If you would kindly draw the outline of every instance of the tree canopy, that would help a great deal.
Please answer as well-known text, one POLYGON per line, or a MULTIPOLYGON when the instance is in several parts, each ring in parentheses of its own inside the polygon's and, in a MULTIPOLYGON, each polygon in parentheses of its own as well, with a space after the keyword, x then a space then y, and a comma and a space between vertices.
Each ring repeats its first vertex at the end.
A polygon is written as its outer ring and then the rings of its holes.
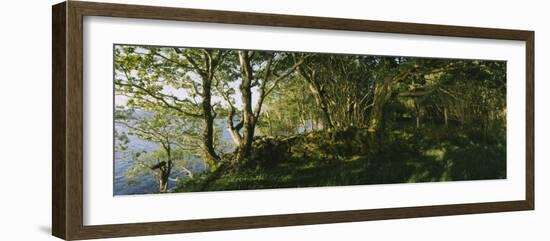
MULTIPOLYGON (((188 178, 179 182, 179 190, 204 190, 232 188, 230 184, 224 187, 219 180, 246 177, 261 183, 256 175, 270 170, 265 165, 285 173, 273 178, 279 181, 259 187, 267 188, 287 186, 322 185, 327 182, 320 177, 306 183, 295 183, 299 178, 288 173, 300 172, 298 165, 290 171, 283 168, 297 163, 336 162, 342 169, 347 161, 362 163, 356 170, 366 170, 356 175, 368 175, 391 167, 388 160, 399 159, 406 168, 415 157, 387 156, 388 149, 413 151, 418 159, 433 157, 437 150, 451 156, 466 148, 487 149, 487 157, 505 164, 506 100, 506 62, 500 61, 311 53, 117 45, 115 49, 115 88, 116 122, 127 129, 121 140, 130 135, 160 145, 157 150, 136 156, 136 169, 157 173, 161 192, 167 191, 166 181, 176 160, 196 158, 203 162, 208 169, 195 178, 187 167, 188 178), (325 150, 316 150, 322 142, 325 150), (282 181, 282 175, 293 180, 282 181)), ((502 178, 505 173, 505 165, 493 172, 485 171, 487 163, 463 165, 462 173, 457 169, 452 176, 449 170, 465 164, 435 155, 446 160, 434 179, 420 176, 421 169, 397 177, 391 182, 458 180, 472 178, 502 178)), ((333 185, 378 183, 382 181, 356 178, 356 182, 347 180, 333 185)), ((247 186, 237 185, 237 190, 255 187, 248 182, 247 186)))

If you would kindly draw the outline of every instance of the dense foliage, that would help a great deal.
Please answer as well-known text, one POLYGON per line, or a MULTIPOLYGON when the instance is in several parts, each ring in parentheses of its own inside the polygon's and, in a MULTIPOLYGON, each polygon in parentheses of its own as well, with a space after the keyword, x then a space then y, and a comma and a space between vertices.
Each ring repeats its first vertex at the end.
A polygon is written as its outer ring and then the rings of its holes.
POLYGON ((174 191, 196 191, 393 183, 506 178, 506 63, 501 61, 467 60, 258 51, 136 46, 115 46, 115 76, 116 122, 126 127, 126 131, 117 131, 119 151, 123 151, 129 135, 159 144, 158 151, 136 154, 134 167, 127 176, 154 174, 159 183, 159 192, 167 192, 166 182, 174 166, 185 170, 174 191), (194 174, 189 159, 200 159, 207 168, 194 174))

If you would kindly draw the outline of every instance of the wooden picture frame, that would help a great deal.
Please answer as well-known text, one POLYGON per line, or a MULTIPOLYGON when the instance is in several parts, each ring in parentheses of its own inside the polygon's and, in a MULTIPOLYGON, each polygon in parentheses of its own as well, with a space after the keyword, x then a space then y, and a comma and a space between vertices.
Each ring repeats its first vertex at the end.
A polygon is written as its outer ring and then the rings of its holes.
POLYGON ((530 210, 534 208, 534 31, 529 31, 423 24, 331 18, 283 15, 146 6, 69 1, 53 5, 52 27, 52 80, 53 84, 52 97, 53 110, 52 115, 52 232, 54 236, 68 240, 195 232, 302 225, 334 223, 467 214, 530 210), (525 59, 526 63, 526 117, 525 199, 483 203, 425 206, 309 213, 175 221, 87 226, 83 224, 83 61, 83 16, 98 16, 217 23, 288 27, 407 34, 522 41, 526 43, 525 59))

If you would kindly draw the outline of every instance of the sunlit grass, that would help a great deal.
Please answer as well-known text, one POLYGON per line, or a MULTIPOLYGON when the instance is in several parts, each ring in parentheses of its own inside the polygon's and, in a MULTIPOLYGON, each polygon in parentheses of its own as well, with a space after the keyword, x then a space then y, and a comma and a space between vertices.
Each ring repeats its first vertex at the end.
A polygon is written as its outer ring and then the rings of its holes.
POLYGON ((176 190, 181 192, 194 191, 233 190, 302 187, 308 187, 400 183, 436 182, 445 181, 491 179, 505 178, 506 150, 497 137, 486 142, 471 140, 468 136, 447 133, 443 136, 436 132, 428 135, 418 131, 406 131, 394 132, 388 138, 391 142, 381 142, 376 146, 364 147, 371 144, 364 129, 356 129, 352 131, 346 130, 341 133, 329 135, 325 133, 310 134, 295 142, 290 152, 282 157, 276 157, 275 153, 265 156, 260 156, 231 172, 223 174, 206 186, 196 185, 201 183, 201 179, 181 181, 176 190))

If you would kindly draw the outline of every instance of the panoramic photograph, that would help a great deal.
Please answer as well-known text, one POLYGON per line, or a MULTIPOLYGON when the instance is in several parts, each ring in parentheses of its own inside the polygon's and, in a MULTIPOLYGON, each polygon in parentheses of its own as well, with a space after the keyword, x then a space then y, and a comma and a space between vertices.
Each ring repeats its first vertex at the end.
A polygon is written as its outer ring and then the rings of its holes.
POLYGON ((506 179, 506 61, 365 55, 256 50, 114 44, 113 48, 114 66, 113 82, 114 88, 114 174, 114 195, 146 194, 338 186, 506 179))

